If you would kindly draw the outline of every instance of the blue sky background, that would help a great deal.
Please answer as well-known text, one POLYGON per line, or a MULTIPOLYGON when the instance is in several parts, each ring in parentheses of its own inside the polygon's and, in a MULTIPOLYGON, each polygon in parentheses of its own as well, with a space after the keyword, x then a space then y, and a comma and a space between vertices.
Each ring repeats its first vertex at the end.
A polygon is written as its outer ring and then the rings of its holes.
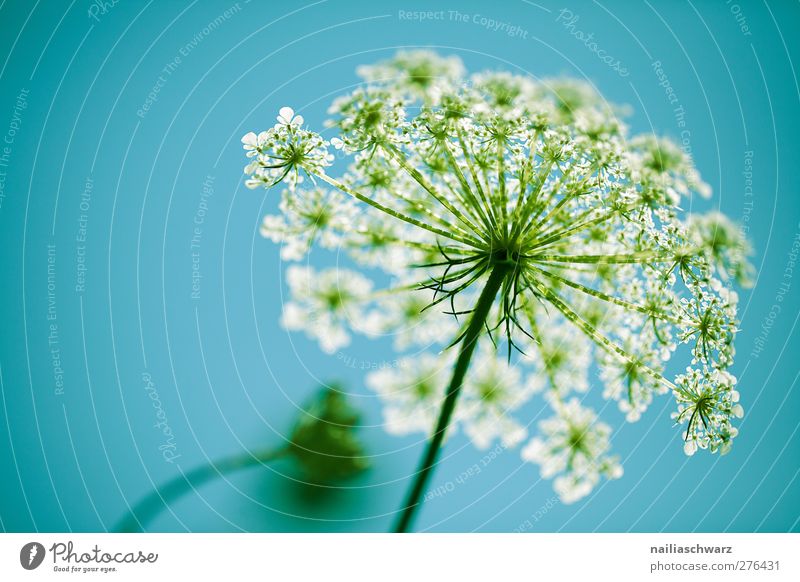
MULTIPOLYGON (((278 108, 290 104, 318 129, 331 99, 357 82, 356 66, 386 58, 402 47, 428 47, 461 57, 469 70, 504 69, 539 77, 567 75, 591 80, 610 101, 629 104, 633 132, 653 131, 685 141, 715 196, 694 209, 717 208, 749 226, 758 272, 757 286, 742 293, 742 320, 736 368, 746 415, 731 455, 684 457, 668 398, 657 401, 639 423, 628 426, 611 406, 602 415, 615 429, 613 447, 623 460, 626 475, 569 507, 555 501, 551 485, 513 451, 506 451, 454 490, 424 505, 417 529, 442 531, 800 531, 800 461, 797 321, 800 303, 800 276, 790 254, 800 230, 800 93, 794 63, 800 62, 798 2, 493 2, 164 2, 122 1, 103 10, 91 1, 35 2, 6 0, 0 4, 0 155, 0 263, 3 268, 0 362, 0 528, 9 531, 103 531, 157 484, 210 459, 282 442, 296 412, 323 381, 342 380, 365 415, 363 436, 373 457, 373 470, 349 486, 310 502, 285 464, 243 473, 189 495, 151 525, 160 531, 386 531, 423 448, 419 438, 394 438, 382 432, 379 405, 363 385, 362 364, 393 359, 385 344, 357 340, 338 357, 325 355, 301 334, 288 334, 278 326, 284 286, 278 248, 257 235, 258 222, 278 198, 243 188, 241 134, 270 125, 278 108), (143 374, 150 375, 175 438, 176 462, 165 462, 143 374), (574 28, 590 35, 630 73, 622 77, 564 27, 562 9, 579 17, 574 28), (199 210, 203 219, 199 244, 200 298, 193 300, 191 236, 199 210), (659 63, 679 102, 671 105, 653 63, 659 63), (405 12, 442 11, 439 19, 423 22, 405 18, 405 12), (57 390, 52 347, 57 347, 64 391, 57 390), (753 196, 745 196, 747 158, 751 159, 753 196), (160 82, 157 99, 143 112, 149 94, 160 82), (509 25, 492 31, 483 18, 509 25), (204 181, 213 191, 202 208, 204 181), (85 288, 76 290, 82 264, 85 288), (761 334, 764 351, 752 354, 761 334), (48 260, 56 276, 48 282, 48 260)), ((458 434, 450 440, 431 487, 445 486, 483 457, 458 434)), ((317 265, 336 259, 320 254, 317 265)))

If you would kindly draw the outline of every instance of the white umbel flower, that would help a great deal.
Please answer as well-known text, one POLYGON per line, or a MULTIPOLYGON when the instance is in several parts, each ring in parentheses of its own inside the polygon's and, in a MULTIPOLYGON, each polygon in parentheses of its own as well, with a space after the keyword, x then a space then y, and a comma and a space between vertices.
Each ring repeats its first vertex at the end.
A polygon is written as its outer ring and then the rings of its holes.
MULTIPOLYGON (((599 362, 606 396, 618 400, 629 421, 637 420, 655 394, 672 392, 678 404, 677 421, 686 424, 685 447, 727 451, 736 430, 725 419, 739 414, 727 369, 733 366, 737 295, 725 286, 749 272, 746 244, 733 225, 717 216, 691 220, 682 208, 691 196, 711 194, 688 155, 676 143, 650 135, 633 136, 619 119, 624 110, 608 103, 586 82, 490 72, 467 78, 457 58, 415 51, 360 70, 367 82, 333 101, 327 126, 336 135, 329 141, 305 127, 293 110, 284 107, 269 131, 245 135, 247 186, 286 183, 291 192, 323 183, 351 198, 357 211, 352 227, 309 236, 307 208, 295 200, 282 206, 283 219, 269 218, 266 231, 288 246, 286 259, 303 255, 312 243, 337 247, 362 268, 381 271, 376 281, 402 281, 405 289, 382 289, 368 299, 379 306, 364 320, 367 280, 346 273, 345 300, 336 297, 337 278, 306 275, 308 290, 293 297, 286 308, 286 326, 307 331, 329 351, 347 343, 351 331, 385 334, 390 328, 399 329, 397 349, 445 342, 459 358, 450 379, 436 380, 436 391, 452 383, 439 418, 446 427, 454 410, 478 447, 495 440, 517 442, 525 422, 509 416, 506 396, 548 387, 557 417, 542 424, 543 436, 526 447, 526 457, 540 463, 563 499, 573 501, 587 494, 603 475, 616 478, 622 469, 607 453, 609 429, 569 395, 589 390, 589 370, 599 362), (446 308, 459 315, 458 331, 438 341, 428 338, 429 327, 416 318, 415 297, 402 302, 395 293, 419 294, 419 288, 431 292, 430 310, 446 308), (477 395, 473 382, 482 378, 470 348, 487 336, 503 349, 494 368, 485 363, 503 389, 502 406, 477 395), (675 379, 666 378, 667 361, 684 356, 679 344, 690 345, 691 370, 675 379), (527 380, 506 369, 513 348, 519 348, 527 380), (333 160, 329 145, 346 161, 335 177, 327 172, 333 160), (466 413, 470 400, 480 403, 474 416, 466 413)), ((410 402, 386 395, 388 424, 394 431, 431 430, 435 421, 422 396, 410 402)), ((370 385, 420 385, 413 368, 384 371, 370 385)), ((429 446, 442 446, 438 431, 429 446)))
POLYGON ((322 248, 335 249, 341 244, 343 235, 353 228, 357 212, 351 199, 336 191, 329 191, 322 188, 314 188, 301 192, 288 190, 284 191, 280 205, 281 214, 264 216, 260 230, 262 236, 282 245, 281 258, 288 261, 299 260, 306 256, 313 244, 318 243, 322 248))
MULTIPOLYGON (((366 317, 371 334, 378 337, 391 337, 396 350, 401 352, 413 347, 427 348, 433 346, 444 346, 457 333, 458 325, 453 315, 442 312, 450 305, 428 309, 434 293, 426 288, 401 291, 390 291, 376 297, 374 309, 366 317)), ((403 289, 405 285, 401 280, 395 287, 403 289)), ((409 279, 406 285, 413 285, 409 279)))
POLYGON ((541 476, 546 479, 555 477, 554 488, 564 503, 572 503, 588 495, 600 481, 601 477, 616 479, 622 475, 622 468, 617 458, 608 455, 611 427, 597 420, 596 414, 590 409, 584 407, 574 398, 563 404, 559 402, 555 403, 556 416, 539 423, 541 435, 534 438, 522 449, 522 459, 539 464, 541 476))
POLYGON ((478 449, 488 449, 498 438, 506 448, 518 445, 527 435, 527 428, 512 417, 512 413, 532 397, 534 385, 523 381, 523 377, 520 369, 503 358, 498 358, 495 350, 488 347, 484 344, 476 354, 472 369, 464 385, 464 393, 458 415, 464 427, 464 431, 478 449))
POLYGON ((723 279, 731 278, 741 285, 746 286, 752 286, 754 269, 747 259, 752 253, 752 249, 741 228, 720 212, 710 212, 706 214, 690 216, 688 222, 688 235, 693 242, 701 247, 709 264, 715 267, 715 272, 723 279))
POLYGON ((464 73, 464 68, 461 60, 456 57, 442 57, 432 51, 422 50, 399 52, 394 58, 376 65, 358 67, 357 73, 364 79, 378 84, 385 83, 390 84, 394 91, 403 91, 411 95, 426 99, 436 98, 445 90, 452 88, 464 73))
POLYGON ((691 457, 698 449, 710 449, 712 453, 718 451, 723 455, 729 452, 732 444, 732 439, 738 435, 738 431, 731 423, 732 419, 742 417, 744 413, 743 408, 739 403, 739 394, 735 389, 737 379, 727 371, 716 369, 712 370, 706 369, 700 370, 689 368, 686 373, 676 378, 675 396, 678 403, 678 411, 671 415, 679 424, 688 423, 684 437, 684 452, 691 457))
POLYGON ((392 434, 403 435, 420 432, 427 433, 431 431, 435 423, 445 391, 452 359, 448 357, 438 357, 432 354, 424 353, 417 357, 401 359, 396 367, 385 368, 369 373, 365 380, 367 387, 376 392, 384 403, 383 415, 386 431, 392 434))
POLYGON ((605 389, 602 396, 617 401, 621 411, 626 414, 626 419, 630 422, 636 422, 652 401, 653 395, 666 393, 668 389, 655 374, 661 374, 662 356, 652 332, 642 329, 638 334, 626 331, 620 342, 628 355, 624 356, 617 353, 603 353, 600 358, 600 378, 604 381, 605 389))
POLYGON ((544 319, 540 326, 539 342, 527 342, 521 361, 534 367, 537 375, 548 379, 552 387, 563 396, 573 392, 586 392, 589 386, 588 369, 590 363, 591 347, 588 340, 582 332, 562 319, 553 317, 544 319))
POLYGON ((359 273, 342 269, 331 269, 318 272, 307 266, 292 265, 286 270, 291 299, 284 304, 282 323, 286 329, 294 331, 304 331, 309 337, 317 340, 323 351, 330 354, 349 344, 351 339, 348 328, 353 327, 357 329, 364 316, 364 310, 372 289, 372 282, 359 273))

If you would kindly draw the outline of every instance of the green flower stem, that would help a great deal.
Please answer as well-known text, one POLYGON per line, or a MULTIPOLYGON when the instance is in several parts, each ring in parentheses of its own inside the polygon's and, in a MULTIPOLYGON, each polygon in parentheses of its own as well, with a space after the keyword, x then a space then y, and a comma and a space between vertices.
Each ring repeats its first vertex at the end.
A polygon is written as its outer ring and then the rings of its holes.
MULTIPOLYGON (((577 187, 575 191, 565 193, 556 205, 550 211, 545 214, 546 206, 540 205, 536 212, 528 221, 528 225, 532 225, 533 221, 538 221, 532 226, 528 226, 526 230, 529 229, 533 232, 539 232, 542 227, 549 223, 555 223, 554 219, 563 211, 569 202, 580 196, 580 191, 577 187)), ((571 175, 574 169, 571 165, 561 176, 555 187, 557 189, 562 189, 563 185, 571 175)), ((585 177, 580 183, 584 185, 588 181, 585 177)))
POLYGON ((482 184, 474 163, 475 157, 474 153, 466 142, 463 129, 458 129, 458 140, 466 163, 470 171, 472 178, 490 222, 490 224, 496 225, 498 222, 491 203, 486 193, 488 189, 488 182, 485 190, 482 184))
POLYGON ((534 287, 556 307, 565 317, 583 331, 586 335, 600 346, 610 352, 616 353, 630 363, 639 366, 656 380, 662 383, 670 389, 675 389, 675 384, 668 380, 664 376, 643 363, 637 360, 625 350, 612 341, 607 338, 591 325, 583 319, 552 291, 535 281, 531 280, 526 277, 526 282, 533 287, 534 287))
POLYGON ((506 145, 503 140, 497 140, 497 163, 499 191, 498 193, 499 203, 501 210, 504 240, 507 240, 508 234, 508 218, 507 214, 508 200, 508 196, 506 188, 506 173, 504 149, 506 145))
POLYGON ((587 210, 572 221, 573 225, 565 229, 556 232, 552 231, 541 234, 533 231, 530 236, 534 237, 533 243, 535 249, 541 249, 551 244, 568 238, 577 233, 590 227, 604 222, 620 215, 623 215, 635 209, 635 206, 631 205, 622 209, 614 209, 597 217, 588 220, 587 217, 594 213, 594 209, 587 210))
POLYGON ((651 261, 656 262, 667 262, 673 258, 670 256, 653 252, 644 251, 646 252, 635 252, 630 254, 598 255, 556 255, 532 254, 528 258, 534 261, 548 263, 548 262, 592 264, 627 264, 642 263, 651 261))
POLYGON ((473 213, 480 221, 484 232, 494 233, 496 229, 496 222, 492 219, 481 201, 477 198, 467 180, 449 146, 445 143, 442 147, 445 152, 448 163, 458 181, 460 190, 457 190, 449 181, 446 185, 451 193, 464 204, 465 208, 473 211, 473 213))
MULTIPOLYGON (((442 144, 443 150, 446 156, 449 165, 458 181, 463 194, 463 198, 469 202, 468 206, 472 207, 480 218, 484 227, 492 231, 494 223, 487 214, 482 203, 476 196, 466 177, 462 171, 452 151, 448 142, 444 141, 442 144)), ((469 165, 470 163, 465 153, 465 163, 469 165)))
POLYGON ((331 177, 324 174, 315 174, 315 177, 325 182, 343 192, 393 217, 404 221, 410 224, 452 240, 454 240, 475 248, 484 249, 486 245, 480 241, 471 237, 468 238, 457 233, 448 232, 415 219, 395 210, 385 206, 376 201, 369 198, 331 177))
POLYGON ((412 486, 408 494, 400 517, 396 524, 394 532, 406 532, 410 528, 412 521, 421 503, 420 499, 429 480, 436 462, 472 357, 479 337, 482 333, 496 296, 508 274, 514 270, 514 264, 507 261, 499 261, 492 266, 489 278, 473 310, 461 344, 459 353, 438 419, 436 427, 428 444, 412 486))
POLYGON ((113 530, 119 532, 135 532, 139 530, 173 502, 190 491, 218 477, 237 471, 266 463, 281 458, 289 452, 287 448, 267 450, 256 454, 247 453, 225 458, 217 462, 206 464, 174 478, 151 493, 133 507, 131 511, 113 530))
POLYGON ((619 298, 615 297, 552 273, 534 266, 530 268, 543 275, 589 295, 614 304, 632 311, 636 311, 655 319, 671 323, 675 325, 680 325, 684 322, 677 317, 672 317, 667 313, 656 313, 652 309, 642 305, 635 304, 619 298))
POLYGON ((555 163, 549 160, 537 173, 535 181, 532 185, 532 190, 529 196, 523 201, 523 197, 518 198, 514 211, 513 221, 513 227, 511 233, 512 241, 521 236, 530 216, 534 211, 539 203, 539 196, 555 163))
MULTIPOLYGON (((423 175, 415 168, 410 166, 402 154, 396 147, 390 145, 386 145, 381 148, 390 155, 418 184, 446 209, 457 219, 461 221, 469 230, 465 235, 472 236, 473 233, 480 233, 481 229, 476 226, 472 221, 468 219, 465 213, 456 208, 429 183, 425 179, 423 175)), ((463 205, 471 210, 467 204, 463 205)))

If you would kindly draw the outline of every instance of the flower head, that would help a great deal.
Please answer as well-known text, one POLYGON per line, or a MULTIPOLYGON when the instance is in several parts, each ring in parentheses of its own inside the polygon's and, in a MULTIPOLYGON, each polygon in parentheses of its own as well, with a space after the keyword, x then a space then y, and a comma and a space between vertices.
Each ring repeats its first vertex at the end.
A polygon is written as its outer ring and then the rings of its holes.
POLYGON ((246 185, 251 188, 262 186, 270 187, 284 181, 292 188, 303 181, 303 175, 312 176, 324 173, 325 167, 329 166, 333 158, 326 149, 329 143, 316 134, 299 127, 303 122, 302 116, 295 116, 292 108, 284 107, 277 118, 278 122, 274 127, 257 135, 253 132, 246 134, 242 139, 243 146, 252 160, 244 169, 245 174, 249 175, 246 185))
POLYGON ((555 478, 554 487, 564 503, 572 503, 588 495, 599 482, 601 477, 618 478, 622 475, 622 468, 617 458, 608 455, 611 427, 599 421, 592 410, 582 407, 577 399, 573 399, 556 407, 556 416, 541 422, 539 426, 542 436, 533 438, 522 450, 523 459, 539 464, 542 478, 555 478))
POLYGON ((378 394, 385 404, 384 411, 385 430, 392 434, 403 435, 418 432, 427 433, 435 423, 439 407, 444 396, 451 359, 439 358, 431 354, 424 353, 416 358, 405 358, 400 360, 396 367, 387 367, 369 373, 366 378, 366 385, 378 394))
POLYGON ((724 215, 718 212, 711 212, 703 215, 691 215, 688 220, 688 235, 703 252, 708 263, 716 268, 716 272, 723 278, 731 277, 742 286, 752 286, 752 282, 754 268, 749 262, 748 258, 752 251, 749 243, 743 234, 742 229, 736 225, 724 215))
MULTIPOLYGON (((591 359, 591 343, 578 328, 562 324, 543 331, 536 325, 538 342, 529 342, 521 359, 522 363, 531 365, 545 378, 554 392, 564 395, 574 392, 585 392, 589 389, 588 369, 591 359)), ((545 324, 550 325, 549 317, 545 324)))
POLYGON ((738 299, 736 293, 721 287, 716 293, 703 289, 690 299, 684 298, 680 302, 684 312, 680 325, 681 331, 681 340, 688 343, 693 342, 692 352, 696 360, 717 368, 725 367, 733 362, 734 350, 733 340, 736 332, 736 308, 738 299))
POLYGON ((402 51, 390 60, 375 65, 359 67, 357 73, 366 81, 378 84, 386 83, 395 91, 401 91, 413 96, 425 99, 437 97, 441 91, 450 88, 459 81, 465 71, 463 65, 458 57, 442 57, 432 51, 422 50, 402 51))
POLYGON ((478 449, 488 449, 498 438, 504 447, 512 447, 518 445, 527 435, 527 429, 514 418, 514 412, 530 399, 536 388, 535 383, 525 381, 521 369, 502 358, 498 358, 495 350, 483 343, 473 365, 473 371, 467 379, 464 388, 464 396, 458 416, 463 424, 465 432, 478 449))
POLYGON ((338 269, 334 269, 318 272, 307 266, 292 265, 287 271, 287 279, 292 299, 284 304, 283 325, 290 330, 304 330, 309 337, 318 340, 322 349, 327 353, 332 353, 350 343, 349 327, 357 328, 364 319, 363 309, 372 289, 372 282, 359 273, 338 269))
POLYGON ((265 216, 260 229, 261 235, 283 245, 281 256, 284 260, 301 260, 316 242, 323 248, 335 250, 342 242, 343 238, 353 227, 356 220, 356 210, 351 199, 342 193, 321 188, 314 188, 307 190, 294 192, 287 190, 283 193, 278 214, 265 216))
POLYGON ((647 408, 655 395, 667 392, 668 388, 658 377, 662 370, 664 353, 659 347, 658 342, 652 332, 644 331, 640 334, 628 333, 621 342, 627 357, 617 353, 603 353, 600 358, 601 376, 605 384, 604 397, 616 400, 621 411, 625 413, 628 422, 636 422, 647 408))
POLYGON ((664 201, 673 204, 678 204, 680 198, 694 191, 707 198, 711 195, 711 188, 702 181, 688 154, 670 140, 649 135, 638 137, 631 141, 631 150, 629 156, 629 161, 639 181, 645 186, 655 186, 657 191, 662 192, 668 196, 664 201))
POLYGON ((731 425, 731 419, 743 417, 743 407, 738 403, 740 394, 735 390, 736 378, 725 370, 693 369, 689 368, 686 373, 677 377, 674 391, 679 410, 672 415, 678 424, 687 423, 684 450, 687 455, 692 455, 699 449, 709 449, 713 452, 719 451, 723 455, 730 451, 732 440, 738 434, 738 430, 731 425))
MULTIPOLYGON (((305 128, 291 109, 282 109, 276 127, 242 138, 250 160, 248 185, 288 183, 281 218, 269 217, 264 234, 289 246, 286 259, 303 255, 312 243, 343 250, 359 266, 388 273, 389 287, 371 294, 371 282, 353 272, 340 276, 295 270, 284 322, 289 329, 303 329, 330 351, 349 342, 349 330, 374 335, 396 332, 396 348, 463 345, 479 298, 491 283, 498 288, 484 323, 477 367, 467 374, 457 420, 479 448, 496 439, 507 443, 518 442, 526 424, 516 403, 543 389, 557 416, 541 425, 544 436, 525 447, 525 458, 541 464, 564 499, 574 500, 587 494, 603 474, 614 478, 622 471, 609 453, 609 428, 568 394, 592 388, 591 365, 599 363, 604 396, 616 400, 629 421, 637 420, 655 396, 671 392, 679 403, 678 422, 689 422, 689 441, 713 450, 727 448, 735 431, 720 419, 736 414, 729 388, 736 326, 736 295, 729 284, 746 279, 749 248, 739 230, 718 214, 689 218, 680 208, 689 197, 711 195, 688 153, 669 139, 648 135, 632 136, 620 118, 625 110, 606 102, 592 86, 575 80, 541 80, 494 70, 465 78, 459 59, 417 51, 359 70, 367 83, 334 101, 327 126, 338 134, 329 141, 305 128), (690 346, 691 370, 673 380, 665 376, 668 361, 681 353, 680 344, 690 346), (353 201, 351 206, 320 191, 302 192, 301 177, 324 182, 353 201), (349 161, 338 179, 327 174, 331 144, 349 161), (486 352, 486 338, 503 352, 497 357, 486 352), (521 352, 518 367, 509 366, 515 349, 521 352), (337 278, 347 293, 335 294, 337 278)), ((385 401, 387 425, 392 432, 429 431, 447 383, 440 363, 453 353, 448 349, 442 357, 416 356, 403 367, 371 373, 367 382, 385 401)))
MULTIPOLYGON (((431 294, 430 290, 414 288, 413 280, 408 280, 409 289, 404 292, 390 292, 375 296, 374 306, 366 317, 367 326, 374 336, 391 336, 396 349, 401 352, 413 346, 423 348, 427 348, 434 345, 445 346, 458 330, 458 325, 453 317, 445 317, 439 311, 426 309, 430 305, 431 294)), ((397 285, 402 289, 402 282, 397 285)))

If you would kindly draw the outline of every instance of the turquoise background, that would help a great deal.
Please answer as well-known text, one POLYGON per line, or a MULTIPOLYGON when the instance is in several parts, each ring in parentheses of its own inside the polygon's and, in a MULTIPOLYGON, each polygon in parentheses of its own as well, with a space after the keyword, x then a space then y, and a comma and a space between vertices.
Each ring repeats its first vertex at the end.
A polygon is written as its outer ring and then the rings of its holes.
MULTIPOLYGON (((381 342, 356 341, 339 355, 327 356, 301 334, 288 334, 278 326, 284 286, 278 248, 256 233, 261 216, 276 206, 276 196, 243 188, 241 134, 270 126, 279 107, 291 104, 319 129, 331 98, 356 83, 355 67, 388 57, 401 47, 427 46, 462 58, 470 71, 496 67, 540 77, 565 74, 588 79, 610 100, 632 106, 631 128, 681 137, 681 128, 651 63, 659 61, 685 112, 688 145, 715 195, 695 208, 719 207, 734 220, 746 220, 756 252, 757 286, 742 293, 742 320, 736 367, 746 414, 731 455, 684 457, 678 430, 671 426, 669 397, 657 401, 639 423, 627 425, 612 405, 601 416, 616 428, 612 445, 624 461, 625 475, 572 506, 561 505, 534 466, 522 463, 517 452, 506 452, 450 492, 424 505, 417 529, 448 531, 799 531, 800 506, 798 410, 800 271, 785 271, 800 227, 800 93, 794 63, 800 62, 798 2, 570 2, 576 25, 631 72, 622 78, 556 21, 563 4, 525 2, 238 2, 107 2, 5 1, 0 4, 0 137, 10 138, 0 207, 2 321, 0 436, 0 527, 7 531, 104 531, 156 484, 215 457, 282 442, 296 412, 323 380, 343 380, 364 414, 363 436, 373 457, 373 470, 349 486, 310 500, 285 464, 237 475, 189 495, 151 525, 160 531, 386 531, 422 450, 420 437, 394 438, 382 432, 379 403, 364 387, 361 366, 394 358, 381 342), (175 462, 166 462, 142 374, 150 373, 174 436, 175 462), (192 299, 192 233, 206 180, 213 183, 202 222, 199 253, 200 299, 192 299), (521 27, 516 37, 492 31, 471 20, 476 14, 521 27), (49 324, 55 323, 64 388, 56 394, 49 324), (421 23, 399 18, 399 11, 444 10, 443 19, 421 23), (79 229, 85 226, 85 289, 77 292, 79 229), (163 85, 149 111, 136 115, 161 75, 163 85), (48 295, 48 246, 55 245, 52 296, 48 295), (752 152, 752 197, 745 196, 747 152, 752 152), (80 208, 88 178, 92 185, 88 207, 80 208), (751 355, 759 334, 766 334, 762 353, 751 355), (202 29, 230 9, 209 35, 202 29), (450 19, 449 9, 468 15, 467 22, 450 19), (777 303, 782 282, 790 285, 777 303)), ((449 441, 431 487, 446 486, 483 456, 458 435, 449 441)), ((312 257, 319 266, 337 257, 312 257)))

